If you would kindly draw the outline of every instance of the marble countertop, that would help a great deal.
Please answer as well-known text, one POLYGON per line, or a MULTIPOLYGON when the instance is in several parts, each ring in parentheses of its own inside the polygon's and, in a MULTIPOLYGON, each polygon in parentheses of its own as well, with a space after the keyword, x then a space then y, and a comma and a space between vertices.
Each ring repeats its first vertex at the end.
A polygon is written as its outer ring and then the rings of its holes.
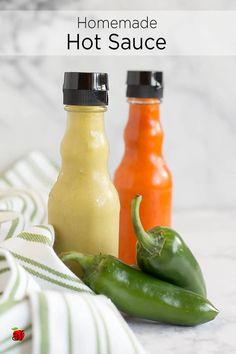
POLYGON ((127 319, 130 326, 133 330, 146 350, 147 354, 219 354, 236 354, 236 342, 235 338, 236 328, 236 220, 236 210, 230 209, 228 210, 208 210, 202 211, 194 210, 175 213, 173 223, 174 228, 179 231, 194 253, 201 265, 205 278, 207 286, 209 300, 219 309, 220 313, 215 320, 206 324, 191 328, 165 325, 152 322, 146 322, 136 319, 127 319))

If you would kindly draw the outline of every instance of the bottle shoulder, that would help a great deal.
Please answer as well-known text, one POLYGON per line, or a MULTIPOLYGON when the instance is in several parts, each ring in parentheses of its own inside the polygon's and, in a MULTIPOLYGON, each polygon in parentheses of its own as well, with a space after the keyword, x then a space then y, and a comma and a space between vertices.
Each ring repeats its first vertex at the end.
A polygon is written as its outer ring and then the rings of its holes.
POLYGON ((167 174, 170 174, 170 171, 165 160, 163 156, 155 153, 148 153, 142 150, 139 154, 136 150, 131 153, 126 151, 125 152, 119 165, 116 171, 118 172, 126 171, 124 170, 129 169, 129 172, 133 173, 137 173, 137 171, 141 171, 142 173, 146 174, 150 172, 152 173, 161 172, 162 170, 166 171, 167 174))
POLYGON ((120 164, 115 172, 114 179, 116 187, 128 186, 136 186, 138 185, 146 187, 151 186, 159 188, 164 188, 168 189, 172 187, 172 176, 170 171, 163 157, 156 158, 152 158, 148 161, 144 161, 132 159, 128 159, 124 157, 120 164))
POLYGON ((111 203, 119 203, 119 199, 118 194, 109 176, 108 175, 100 176, 90 176, 77 176, 77 178, 72 177, 62 173, 60 173, 59 177, 54 185, 51 190, 49 199, 60 202, 66 203, 71 202, 76 204, 83 205, 83 203, 107 205, 111 203))

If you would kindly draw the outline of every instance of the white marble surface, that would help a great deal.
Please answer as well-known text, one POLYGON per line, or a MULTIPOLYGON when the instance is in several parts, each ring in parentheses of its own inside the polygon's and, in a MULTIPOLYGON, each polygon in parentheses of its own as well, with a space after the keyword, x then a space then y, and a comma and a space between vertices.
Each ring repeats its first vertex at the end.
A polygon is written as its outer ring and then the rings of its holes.
POLYGON ((235 339, 236 327, 236 227, 235 209, 221 210, 209 210, 196 210, 193 212, 186 211, 178 213, 174 215, 174 225, 191 248, 201 265, 207 285, 208 293, 208 297, 219 310, 220 313, 215 320, 206 324, 196 327, 189 328, 165 325, 132 319, 128 319, 129 324, 136 334, 146 350, 148 354, 236 354, 236 343, 235 339))
MULTIPOLYGON (((112 175, 121 158, 123 151, 123 132, 127 119, 127 106, 125 96, 125 79, 127 70, 163 70, 165 83, 164 99, 162 106, 162 121, 165 134, 164 153, 174 178, 174 205, 175 209, 203 207, 236 207, 236 190, 235 186, 236 174, 235 154, 236 148, 236 111, 235 96, 236 66, 234 57, 133 57, 81 57, 0 57, 0 172, 8 165, 32 149, 39 149, 52 158, 59 160, 59 146, 65 127, 65 117, 62 104, 62 84, 64 71, 105 71, 109 73, 110 81, 110 102, 106 120, 106 129, 108 138, 111 143, 109 164, 112 175)), ((169 10, 207 9, 230 10, 236 9, 236 2, 231 0, 203 0, 195 0, 190 2, 186 0, 130 1, 80 0, 82 1, 40 0, 33 1, 27 0, 1 0, 0 10, 13 9, 27 10, 32 9, 97 9, 138 10, 142 9, 169 10)), ((12 40, 15 43, 19 23, 10 23, 12 40)))
POLYGON ((112 10, 130 10, 134 9, 141 10, 151 9, 160 10, 230 10, 236 9, 236 4, 234 0, 190 0, 144 0, 121 0, 117 1, 113 0, 66 0, 68 1, 60 0, 0 0, 0 9, 9 10, 14 10, 18 9, 25 10, 36 10, 51 9, 49 10, 62 9, 64 10, 73 9, 112 10))
POLYGON ((75 57, 1 57, 0 65, 0 170, 20 156, 35 148, 39 149, 51 157, 59 159, 59 146, 65 127, 65 116, 62 103, 62 84, 64 71, 108 71, 110 76, 110 103, 106 118, 106 130, 110 145, 110 170, 112 174, 120 160, 123 152, 123 131, 127 118, 127 106, 125 96, 125 78, 127 69, 164 69, 165 77, 165 89, 162 107, 162 122, 165 133, 164 150, 165 156, 174 178, 174 206, 178 208, 189 207, 231 207, 236 205, 236 190, 235 186, 236 174, 235 154, 236 148, 236 116, 235 93, 236 69, 234 57, 171 57, 165 58, 141 57, 134 60, 133 57, 119 57, 119 63, 116 57, 85 58, 75 57))

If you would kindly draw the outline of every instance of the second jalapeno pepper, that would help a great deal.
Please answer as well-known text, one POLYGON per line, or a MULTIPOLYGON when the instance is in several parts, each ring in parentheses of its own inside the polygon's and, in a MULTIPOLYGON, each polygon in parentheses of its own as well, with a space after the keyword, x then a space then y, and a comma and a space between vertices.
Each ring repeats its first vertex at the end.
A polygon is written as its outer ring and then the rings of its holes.
POLYGON ((139 194, 132 200, 132 220, 134 229, 138 240, 137 243, 137 263, 141 270, 163 280, 201 295, 206 296, 206 287, 200 267, 197 261, 188 247, 180 236, 180 235, 170 228, 157 226, 146 232, 141 223, 139 213, 139 209, 142 198, 139 194))

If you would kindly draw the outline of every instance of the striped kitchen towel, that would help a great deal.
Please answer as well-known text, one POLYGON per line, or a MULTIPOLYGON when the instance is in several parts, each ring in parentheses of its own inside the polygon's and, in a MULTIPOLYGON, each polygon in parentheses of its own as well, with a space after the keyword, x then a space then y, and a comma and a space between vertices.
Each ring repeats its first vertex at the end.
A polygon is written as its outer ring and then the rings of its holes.
POLYGON ((61 262, 53 250, 54 232, 52 226, 45 224, 46 216, 46 201, 48 192, 58 173, 58 169, 52 164, 40 153, 35 152, 13 166, 0 177, 0 353, 33 354, 95 354, 145 353, 134 335, 116 308, 107 297, 95 294, 61 262))

